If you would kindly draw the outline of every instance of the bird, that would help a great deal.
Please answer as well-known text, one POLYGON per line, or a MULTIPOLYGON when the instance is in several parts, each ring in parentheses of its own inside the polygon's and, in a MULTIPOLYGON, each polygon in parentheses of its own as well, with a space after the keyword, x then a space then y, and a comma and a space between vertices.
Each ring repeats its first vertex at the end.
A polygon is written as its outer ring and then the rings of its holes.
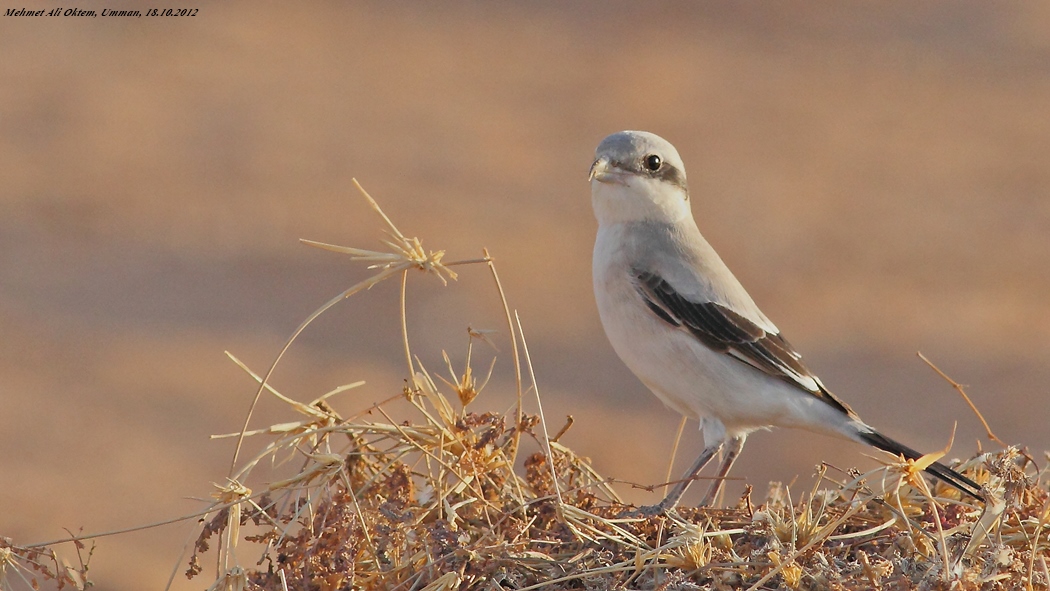
MULTIPOLYGON (((712 505, 750 433, 774 427, 798 428, 868 445, 914 461, 923 454, 884 435, 866 423, 846 403, 826 388, 772 321, 760 309, 699 230, 692 213, 685 169, 676 147, 656 134, 640 131, 622 131, 605 137, 598 145, 589 175, 593 208, 598 225, 593 255, 593 284, 600 320, 612 347, 631 372, 669 408, 699 421, 705 448, 684 477, 653 510, 661 513, 674 509, 691 482, 719 451, 726 452, 701 506, 712 505)), ((981 499, 981 486, 940 462, 933 462, 925 470, 968 496, 981 499)))

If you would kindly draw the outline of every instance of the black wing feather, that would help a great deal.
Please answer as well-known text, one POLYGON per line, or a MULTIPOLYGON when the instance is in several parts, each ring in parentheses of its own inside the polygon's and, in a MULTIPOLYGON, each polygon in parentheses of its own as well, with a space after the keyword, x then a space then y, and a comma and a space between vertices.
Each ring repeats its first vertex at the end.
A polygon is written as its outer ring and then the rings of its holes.
POLYGON ((639 289, 648 307, 663 320, 676 327, 684 327, 699 340, 715 351, 724 352, 774 377, 784 380, 817 397, 854 417, 853 411, 847 405, 821 386, 819 381, 800 360, 800 356, 780 334, 768 332, 753 322, 729 308, 714 302, 694 302, 681 295, 666 281, 655 273, 637 272, 636 276, 639 289), (815 389, 809 386, 803 378, 811 378, 816 385, 815 389))

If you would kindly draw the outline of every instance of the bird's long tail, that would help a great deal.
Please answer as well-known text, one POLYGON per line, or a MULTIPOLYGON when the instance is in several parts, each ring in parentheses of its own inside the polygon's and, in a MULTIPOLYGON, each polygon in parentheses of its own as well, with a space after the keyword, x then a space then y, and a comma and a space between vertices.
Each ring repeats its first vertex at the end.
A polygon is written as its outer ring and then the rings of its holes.
MULTIPOLYGON (((964 493, 978 500, 982 499, 980 492, 981 488, 977 483, 939 462, 935 462, 924 470, 964 493)), ((881 450, 894 454, 903 456, 907 459, 916 460, 924 455, 917 451, 872 430, 859 433, 860 439, 869 444, 881 450)))

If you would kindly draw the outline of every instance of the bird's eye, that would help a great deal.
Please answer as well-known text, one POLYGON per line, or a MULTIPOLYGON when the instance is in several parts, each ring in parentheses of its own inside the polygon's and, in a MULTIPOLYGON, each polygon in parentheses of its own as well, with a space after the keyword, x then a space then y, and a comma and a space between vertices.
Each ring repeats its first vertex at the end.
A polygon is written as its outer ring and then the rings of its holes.
POLYGON ((654 172, 658 171, 662 165, 662 159, 657 154, 652 154, 645 157, 644 163, 646 167, 649 171, 654 172))

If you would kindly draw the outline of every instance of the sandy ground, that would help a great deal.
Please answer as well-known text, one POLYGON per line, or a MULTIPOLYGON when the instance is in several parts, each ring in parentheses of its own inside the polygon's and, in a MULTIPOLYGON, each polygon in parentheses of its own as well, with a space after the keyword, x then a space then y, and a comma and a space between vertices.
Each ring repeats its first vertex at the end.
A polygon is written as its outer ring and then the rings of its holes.
MULTIPOLYGON (((921 449, 941 448, 958 422, 955 454, 971 454, 984 431, 949 386, 914 357, 920 349, 965 385, 1000 437, 1040 452, 1050 448, 1045 419, 1050 408, 1050 165, 1050 11, 1036 3, 906 2, 841 6, 835 3, 695 4, 461 2, 393 7, 388 3, 269 3, 228 1, 203 4, 194 18, 0 17, 0 534, 24 543, 63 537, 63 527, 96 533, 191 513, 226 475, 232 444, 208 436, 237 430, 255 389, 222 352, 226 349, 263 370, 286 337, 314 307, 366 275, 359 264, 296 244, 300 237, 364 247, 379 247, 380 224, 349 184, 355 176, 375 195, 404 232, 458 260, 492 250, 513 306, 523 317, 547 415, 558 425, 570 413, 578 422, 563 440, 609 475, 646 484, 662 481, 677 420, 623 368, 602 335, 590 289, 590 251, 595 229, 585 176, 595 145, 604 135, 624 128, 653 130, 675 143, 686 161, 698 224, 753 295, 820 375, 868 421, 921 449)), ((403 378, 396 285, 390 282, 339 306, 308 329, 273 381, 288 394, 307 400, 343 383, 366 379, 369 385, 334 402, 347 413, 399 391, 403 378)), ((501 310, 485 270, 465 268, 460 281, 447 287, 423 275, 410 277, 408 318, 414 351, 429 368, 440 368, 443 348, 461 365, 469 326, 502 330, 501 310)), ((733 474, 762 491, 769 480, 809 482, 816 463, 870 467, 865 449, 802 433, 755 434, 733 474)), ((99 540, 91 571, 101 590, 162 588, 191 528, 181 525, 99 540)), ((504 330, 494 379, 475 407, 500 411, 509 403, 513 377, 504 330)), ((255 424, 291 420, 286 409, 267 401, 255 424)), ((174 589, 200 589, 210 583, 178 577, 174 589)), ((629 499, 651 503, 657 496, 623 487, 629 499)), ((692 423, 684 455, 700 448, 692 423)))

